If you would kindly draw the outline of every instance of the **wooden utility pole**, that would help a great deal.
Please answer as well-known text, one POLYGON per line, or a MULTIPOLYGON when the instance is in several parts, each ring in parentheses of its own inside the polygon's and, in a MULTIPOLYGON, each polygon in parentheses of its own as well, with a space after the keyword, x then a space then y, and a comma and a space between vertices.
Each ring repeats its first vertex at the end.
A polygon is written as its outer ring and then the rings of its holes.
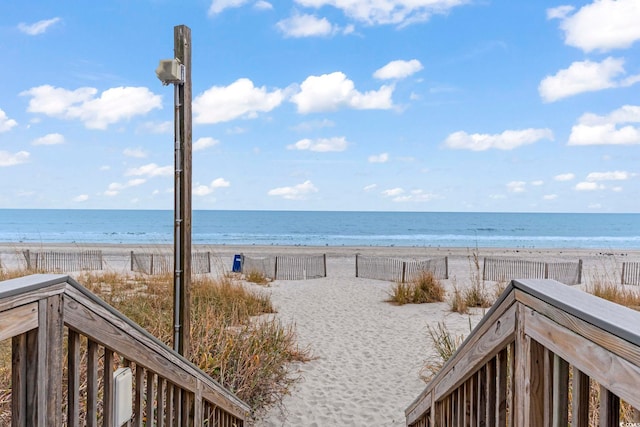
POLYGON ((176 321, 174 335, 174 349, 189 360, 190 356, 190 315, 192 219, 192 102, 191 59, 191 29, 184 25, 174 26, 174 52, 175 56, 185 68, 184 73, 184 82, 176 85, 176 100, 175 104, 176 112, 175 141, 175 194, 174 217, 175 221, 174 234, 174 290, 175 294, 174 317, 176 321))

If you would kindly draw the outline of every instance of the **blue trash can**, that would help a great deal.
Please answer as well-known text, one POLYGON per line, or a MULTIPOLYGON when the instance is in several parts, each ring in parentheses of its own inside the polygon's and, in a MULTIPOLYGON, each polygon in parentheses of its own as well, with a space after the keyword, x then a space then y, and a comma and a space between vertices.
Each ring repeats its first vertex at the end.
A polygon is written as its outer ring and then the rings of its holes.
POLYGON ((236 254, 234 257, 232 272, 242 272, 242 255, 240 254, 236 254))

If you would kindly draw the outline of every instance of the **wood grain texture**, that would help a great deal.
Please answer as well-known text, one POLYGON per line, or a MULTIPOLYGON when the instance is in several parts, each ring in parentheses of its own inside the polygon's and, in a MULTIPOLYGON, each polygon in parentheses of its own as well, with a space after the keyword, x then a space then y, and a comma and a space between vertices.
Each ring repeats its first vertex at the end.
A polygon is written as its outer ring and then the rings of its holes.
POLYGON ((25 333, 12 337, 12 371, 11 385, 12 389, 11 402, 11 417, 12 427, 27 427, 27 363, 26 353, 27 349, 26 342, 27 337, 25 333))
POLYGON ((0 341, 16 336, 38 327, 38 302, 33 302, 28 304, 3 311, 0 315, 0 341))
POLYGON ((637 392, 640 381, 640 368, 606 349, 547 318, 531 310, 527 310, 526 333, 559 356, 568 361, 575 367, 588 375, 635 407, 640 407, 640 396, 637 392))
POLYGON ((572 403, 572 427, 588 427, 589 423, 589 398, 590 380, 588 376, 574 367, 573 370, 572 386, 573 390, 572 403))
POLYGON ((67 422, 69 426, 78 427, 80 422, 80 371, 81 367, 80 360, 80 338, 78 334, 70 330, 68 333, 67 380, 68 398, 67 409, 67 422))
POLYGON ((86 422, 88 427, 97 427, 98 403, 98 344, 95 342, 89 339, 87 343, 87 371, 86 404, 86 422))

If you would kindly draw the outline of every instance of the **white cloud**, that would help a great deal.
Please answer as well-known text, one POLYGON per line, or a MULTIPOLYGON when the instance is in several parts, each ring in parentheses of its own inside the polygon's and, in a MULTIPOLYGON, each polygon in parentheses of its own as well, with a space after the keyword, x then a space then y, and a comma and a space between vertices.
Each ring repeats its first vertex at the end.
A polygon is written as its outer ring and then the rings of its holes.
POLYGON ((394 90, 393 86, 381 86, 379 90, 362 93, 355 89, 354 81, 348 79, 344 73, 340 72, 307 77, 300 87, 300 91, 291 97, 291 101, 297 105, 297 111, 304 114, 315 112, 334 111, 342 107, 357 109, 389 109, 393 107, 391 96, 394 90))
POLYGON ((398 195, 398 196, 391 199, 395 202, 403 203, 404 202, 428 202, 438 197, 433 194, 424 192, 424 190, 416 189, 407 194, 398 195))
POLYGON ((554 176, 554 180, 562 182, 566 181, 570 181, 574 179, 575 179, 575 174, 571 173, 563 173, 565 174, 561 174, 554 176))
POLYGON ((273 5, 272 4, 268 2, 263 0, 259 0, 254 4, 254 8, 258 10, 271 10, 273 9, 273 5))
POLYGON ((313 130, 320 129, 328 127, 333 127, 336 125, 333 121, 326 119, 316 120, 306 121, 299 124, 293 127, 292 129, 301 132, 308 132, 313 130))
POLYGON ((83 202, 89 200, 89 196, 86 194, 82 194, 73 198, 72 201, 77 202, 83 202))
POLYGON ((145 176, 149 177, 168 176, 174 176, 174 166, 159 166, 154 163, 149 163, 151 164, 144 165, 138 168, 132 168, 126 171, 125 176, 145 176))
POLYGON ((340 10, 351 19, 370 25, 392 24, 403 25, 428 20, 433 14, 445 14, 455 7, 468 3, 468 0, 379 0, 375 1, 367 0, 296 0, 296 3, 306 7, 311 7, 319 9, 325 6, 332 6, 340 10))
POLYGON ((284 93, 279 88, 269 93, 264 86, 259 88, 254 86, 252 81, 246 78, 240 78, 228 86, 214 86, 197 96, 193 102, 194 122, 201 124, 211 124, 229 121, 239 118, 255 118, 259 112, 268 112, 279 106, 284 101, 284 93))
POLYGON ((22 32, 26 34, 31 36, 38 35, 45 33, 51 26, 61 21, 60 17, 56 17, 51 19, 46 20, 42 20, 32 24, 20 23, 17 28, 22 32))
POLYGON ((560 99, 586 92, 596 91, 611 88, 629 86, 640 81, 640 75, 631 76, 624 79, 617 79, 625 74, 624 63, 624 59, 609 57, 600 62, 594 62, 587 60, 572 63, 569 68, 558 71, 555 75, 544 78, 541 82, 538 88, 539 94, 545 102, 554 102, 560 99))
POLYGON ((225 188, 230 186, 230 182, 222 178, 218 178, 214 180, 208 185, 196 184, 192 191, 194 196, 205 196, 213 193, 216 189, 221 188, 225 188))
POLYGON ((567 17, 569 13, 575 10, 575 7, 568 5, 564 5, 558 7, 547 9, 547 19, 563 19, 567 17))
POLYGON ((141 178, 136 178, 130 180, 123 184, 122 183, 114 182, 110 184, 107 189, 104 193, 104 195, 113 197, 119 194, 124 189, 141 185, 145 183, 147 179, 141 178))
POLYGON ((371 184, 366 186, 362 189, 366 192, 369 192, 377 188, 377 184, 371 184))
POLYGON ((371 163, 385 163, 389 160, 389 156, 388 153, 383 153, 376 155, 372 155, 368 157, 368 161, 371 163))
POLYGON ((20 151, 13 154, 9 152, 5 151, 0 151, 0 167, 4 167, 17 165, 29 161, 30 153, 26 151, 20 151))
POLYGON ((127 157, 138 158, 146 158, 148 154, 147 152, 140 148, 125 148, 123 151, 123 155, 127 157))
POLYGON ((533 186, 540 186, 544 184, 544 181, 540 180, 534 180, 536 181, 532 181, 531 184, 533 186))
POLYGON ((21 93, 21 95, 31 97, 27 111, 65 119, 77 119, 82 121, 88 129, 105 129, 111 124, 126 120, 138 115, 143 115, 156 108, 161 108, 161 97, 154 94, 145 87, 118 87, 108 89, 101 93, 99 97, 95 97, 98 91, 94 88, 86 87, 80 88, 73 91, 48 85, 35 87, 21 93))
POLYGON ((405 193, 405 189, 398 187, 390 189, 389 189, 382 191, 382 195, 386 196, 387 197, 396 197, 401 195, 405 193))
POLYGON ((589 182, 604 181, 618 181, 627 180, 636 175, 625 171, 613 171, 609 172, 593 172, 588 174, 585 180, 589 182))
POLYGON ((348 143, 345 137, 333 137, 331 138, 320 138, 313 140, 307 138, 298 141, 294 144, 288 145, 286 149, 295 150, 308 150, 316 152, 340 152, 347 149, 348 143))
POLYGON ((635 123, 640 123, 640 106, 626 105, 604 116, 588 113, 581 116, 577 124, 573 126, 568 141, 568 145, 629 145, 640 144, 640 127, 631 125, 635 123))
POLYGON ((338 28, 334 26, 325 18, 317 18, 316 16, 307 14, 297 14, 297 13, 289 18, 279 21, 277 24, 278 29, 287 37, 298 38, 320 36, 328 36, 338 31, 338 28))
POLYGON ((612 186, 611 191, 616 192, 622 192, 623 190, 623 188, 619 186, 615 186, 617 187, 613 187, 612 186))
POLYGON ((530 128, 522 130, 507 130, 499 134, 468 134, 464 131, 460 131, 450 134, 444 142, 448 148, 457 149, 465 149, 475 151, 484 151, 492 148, 503 150, 510 150, 525 145, 534 143, 543 139, 554 140, 553 132, 549 129, 536 129, 530 128))
POLYGON ((267 194, 271 196, 279 196, 285 199, 294 200, 303 200, 307 198, 307 196, 318 191, 311 181, 308 180, 303 183, 288 187, 282 187, 276 188, 269 190, 267 194))
POLYGON ((220 143, 219 142, 219 141, 211 137, 200 137, 193 145, 193 151, 199 151, 204 150, 207 148, 212 147, 220 143))
POLYGON ((51 145, 64 144, 65 140, 64 136, 58 133, 53 133, 37 138, 32 141, 32 145, 51 145))
POLYGON ((209 15, 214 15, 220 13, 226 9, 231 8, 236 8, 241 6, 249 2, 249 0, 213 0, 208 11, 209 15))
POLYGON ((1 109, 0 110, 0 133, 8 131, 17 125, 16 121, 12 119, 9 119, 5 112, 1 109))
POLYGON ((575 190, 580 191, 590 191, 601 190, 605 188, 603 184, 598 184, 595 182, 581 182, 577 184, 576 183, 575 190))
POLYGON ((520 193, 525 191, 526 182, 522 181, 513 181, 506 184, 508 191, 514 193, 520 193))
POLYGON ((402 60, 398 60, 392 61, 374 72, 373 77, 377 79, 403 79, 423 69, 423 65, 416 58, 408 61, 402 60))
POLYGON ((576 13, 569 15, 572 10, 567 9, 556 8, 555 17, 561 19, 560 28, 564 31, 566 44, 588 52, 595 50, 604 51, 627 48, 640 39, 640 3, 636 0, 594 0, 593 2, 582 7, 576 13))
POLYGON ((544 195, 543 198, 545 200, 555 200, 559 197, 555 194, 550 194, 548 195, 544 195))
POLYGON ((174 123, 171 121, 166 121, 162 122, 146 122, 142 124, 138 127, 138 130, 146 133, 161 134, 168 133, 172 133, 174 129, 174 123))

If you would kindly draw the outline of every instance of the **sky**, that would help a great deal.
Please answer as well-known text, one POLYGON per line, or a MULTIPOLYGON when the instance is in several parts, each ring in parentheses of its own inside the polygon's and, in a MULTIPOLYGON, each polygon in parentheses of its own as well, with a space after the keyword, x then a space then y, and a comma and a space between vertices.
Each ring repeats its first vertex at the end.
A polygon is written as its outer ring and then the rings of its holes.
POLYGON ((186 24, 192 31, 193 133, 193 209, 515 212, 640 212, 640 0, 297 0, 291 1, 239 0, 105 0, 100 2, 31 0, 0 2, 0 208, 119 209, 173 209, 174 149, 173 86, 163 86, 154 72, 160 60, 173 58, 173 26, 186 24))

